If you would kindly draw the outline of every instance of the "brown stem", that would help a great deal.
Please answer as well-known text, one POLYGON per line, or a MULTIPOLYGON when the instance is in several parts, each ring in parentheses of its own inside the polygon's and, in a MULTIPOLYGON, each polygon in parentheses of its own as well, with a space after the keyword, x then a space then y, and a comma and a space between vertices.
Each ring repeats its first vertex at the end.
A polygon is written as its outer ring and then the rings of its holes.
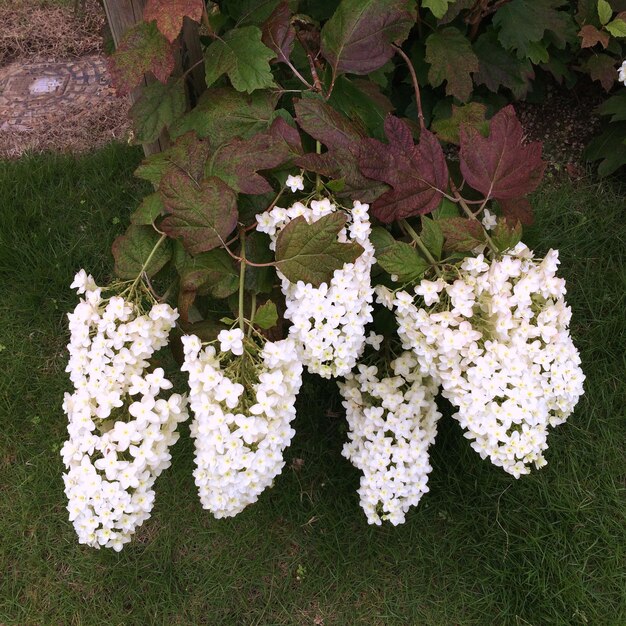
POLYGON ((418 118, 421 130, 425 130, 425 119, 423 113, 419 84, 417 78, 413 65, 410 59, 406 54, 399 46, 393 45, 396 51, 403 59, 407 65, 411 76, 415 93, 417 109, 418 111, 418 118))
MULTIPOLYGON (((464 199, 460 194, 452 179, 450 182, 451 188, 457 201, 469 219, 476 221, 480 226, 483 231, 486 240, 489 247, 494 254, 498 254, 498 249, 481 222, 476 215, 469 207, 464 199)), ((483 202, 486 203, 487 199, 483 202)))

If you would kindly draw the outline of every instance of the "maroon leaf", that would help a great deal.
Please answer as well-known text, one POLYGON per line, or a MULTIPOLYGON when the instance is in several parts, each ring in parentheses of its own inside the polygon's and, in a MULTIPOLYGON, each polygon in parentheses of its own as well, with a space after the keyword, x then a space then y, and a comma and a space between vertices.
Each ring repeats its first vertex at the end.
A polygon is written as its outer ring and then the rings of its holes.
POLYGON ((585 24, 577 35, 581 38, 581 48, 585 48, 592 47, 598 43, 601 43, 604 49, 608 46, 610 37, 608 33, 597 29, 596 27, 590 24, 585 24))
POLYGON ((342 0, 331 18, 326 22, 321 32, 321 53, 329 61, 335 72, 340 73, 348 72, 358 74, 367 74, 383 66, 395 53, 392 43, 400 44, 407 36, 415 21, 415 11, 411 3, 404 0, 342 0))
POLYGON ((461 217, 439 219, 437 222, 444 236, 444 249, 451 252, 469 252, 477 246, 485 242, 485 232, 480 223, 476 220, 472 220, 461 217))
POLYGON ((283 0, 276 7, 263 26, 262 31, 262 43, 276 53, 276 61, 286 63, 288 62, 293 46, 296 34, 295 29, 291 22, 292 14, 287 0, 283 0))
POLYGON ((299 133, 281 118, 277 118, 268 131, 256 135, 247 140, 237 138, 217 148, 206 164, 205 175, 219 177, 237 192, 254 195, 266 193, 272 191, 272 186, 256 171, 274 168, 286 164, 302 153, 299 133))
POLYGON ((296 164, 308 170, 336 179, 343 179, 345 183, 344 189, 336 195, 353 197, 365 202, 371 202, 386 190, 386 186, 367 178, 362 174, 358 165, 358 157, 364 134, 359 127, 346 117, 318 98, 306 98, 295 103, 296 121, 303 130, 326 146, 328 151, 322 154, 311 153, 303 155, 296 160, 296 164))
POLYGON ((367 139, 362 142, 359 157, 359 163, 362 173, 369 178, 384 182, 393 188, 374 202, 372 209, 373 214, 383 222, 387 223, 414 215, 428 213, 437 207, 448 184, 448 169, 441 146, 433 134, 427 130, 422 131, 419 144, 415 145, 412 140, 410 129, 404 121, 390 115, 385 119, 385 130, 389 143, 385 144, 374 139, 367 139))
POLYGON ((599 53, 589 57, 581 68, 595 81, 599 81, 607 93, 612 87, 617 79, 618 74, 616 70, 616 62, 614 58, 603 53, 599 53))
POLYGON ((131 28, 124 34, 116 51, 108 58, 108 62, 112 80, 118 94, 125 95, 142 82, 144 73, 152 72, 157 79, 165 83, 175 67, 175 62, 172 45, 159 31, 155 23, 141 22, 131 28))
POLYGON ((460 166, 461 172, 467 182, 487 198, 510 199, 521 197, 533 191, 540 184, 546 164, 541 158, 542 147, 539 141, 523 146, 523 129, 515 114, 513 107, 509 105, 497 113, 490 121, 490 132, 488 137, 484 137, 474 128, 462 126, 460 134, 460 166))
POLYGON ((199 22, 201 18, 204 8, 204 0, 148 0, 144 9, 144 19, 147 23, 155 19, 158 30, 171 42, 176 39, 182 28, 184 17, 188 17, 193 20, 199 22))
POLYGON ((163 221, 161 225, 162 230, 173 238, 181 239, 186 250, 193 255, 213 249, 221 245, 235 227, 237 220, 237 194, 219 178, 213 177, 197 182, 179 170, 169 170, 161 180, 160 191, 166 211, 169 215, 163 221))
POLYGON ((532 225, 534 218, 532 207, 528 199, 524 197, 519 198, 507 199, 500 199, 498 202, 502 212, 508 223, 514 226, 518 221, 524 225, 532 225))

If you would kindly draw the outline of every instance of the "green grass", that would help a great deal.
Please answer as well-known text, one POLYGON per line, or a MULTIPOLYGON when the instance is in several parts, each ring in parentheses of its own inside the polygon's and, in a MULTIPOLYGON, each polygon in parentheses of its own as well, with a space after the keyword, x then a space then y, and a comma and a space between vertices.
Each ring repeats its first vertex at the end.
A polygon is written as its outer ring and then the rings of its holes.
POLYGON ((551 434, 547 468, 518 481, 477 457, 453 420, 444 417, 432 456, 431 490, 401 527, 368 527, 357 498, 358 473, 340 455, 346 425, 332 384, 308 379, 299 399, 298 433, 286 459, 304 458, 302 470, 287 469, 257 503, 232 520, 217 521, 200 508, 192 478, 193 446, 185 435, 174 449, 174 466, 160 478, 154 515, 121 554, 79 546, 66 514, 58 449, 64 439, 65 419, 59 404, 68 384, 65 372, 66 314, 76 303, 68 286, 76 270, 83 266, 105 281, 111 270, 110 244, 145 189, 130 176, 140 155, 126 147, 113 147, 83 158, 42 156, 0 165, 0 480, 0 624, 33 625, 259 624, 390 625, 506 624, 519 625, 625 624, 626 620, 624 552, 626 545, 624 493, 625 321, 626 238, 624 198, 608 185, 553 183, 534 195, 539 218, 526 239, 539 251, 559 247, 574 317, 572 331, 582 352, 587 392, 573 417, 551 434))

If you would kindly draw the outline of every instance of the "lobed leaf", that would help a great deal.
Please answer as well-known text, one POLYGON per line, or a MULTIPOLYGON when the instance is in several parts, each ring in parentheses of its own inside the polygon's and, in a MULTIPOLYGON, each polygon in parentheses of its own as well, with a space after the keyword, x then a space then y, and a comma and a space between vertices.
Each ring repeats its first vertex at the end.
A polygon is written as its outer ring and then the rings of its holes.
POLYGON ((144 270, 148 277, 152 277, 168 263, 172 255, 172 246, 170 240, 162 241, 154 253, 150 256, 161 236, 150 226, 142 225, 130 225, 124 234, 117 237, 113 243, 112 250, 115 262, 114 271, 119 278, 129 280, 136 279, 144 270), (150 257, 150 262, 144 267, 150 257))
POLYGON ((480 222, 462 217, 443 218, 437 222, 440 227, 444 237, 444 249, 450 252, 468 252, 472 250, 477 246, 486 243, 485 232, 480 222))
POLYGON ((414 144, 409 126, 403 121, 393 116, 388 116, 385 122, 385 131, 390 143, 386 144, 374 139, 366 139, 362 141, 359 162, 362 173, 369 178, 389 184, 392 189, 386 192, 373 203, 372 210, 373 215, 385 223, 419 214, 428 213, 437 207, 448 184, 448 169, 441 146, 433 134, 427 130, 422 131, 419 144, 414 144))
POLYGON ((392 43, 401 44, 408 35, 415 22, 416 16, 412 3, 406 0, 342 0, 331 18, 326 22, 321 32, 321 53, 329 62, 335 73, 367 74, 383 66, 395 53, 392 43))
POLYGON ((486 113, 487 107, 483 104, 476 102, 472 102, 460 106, 452 105, 452 111, 450 117, 442 119, 435 119, 431 125, 432 129, 439 138, 441 140, 458 145, 460 142, 460 130, 461 126, 475 128, 480 134, 484 136, 488 133, 489 125, 486 119, 486 113))
POLYGON ((607 32, 598 30, 596 27, 590 24, 585 24, 577 35, 581 38, 581 48, 593 47, 600 42, 605 49, 609 44, 609 35, 607 32))
POLYGON ((154 82, 148 85, 143 89, 140 97, 133 105, 130 110, 130 115, 133 120, 136 138, 141 142, 146 143, 155 141, 159 136, 164 128, 168 127, 185 112, 187 101, 183 82, 175 79, 165 84, 158 82, 154 82))
POLYGON ((173 137, 177 137, 193 129, 200 138, 208 137, 212 145, 216 146, 235 137, 247 138, 267 128, 271 121, 279 95, 264 91, 257 91, 250 95, 238 92, 231 87, 208 89, 203 93, 194 109, 170 128, 170 133, 173 137))
POLYGON ((511 199, 523 196, 536 189, 542 178, 546 164, 541 158, 542 147, 540 142, 523 145, 523 129, 515 114, 513 107, 509 105, 497 113, 490 121, 490 132, 488 137, 482 137, 477 130, 470 127, 461 129, 460 138, 460 167, 462 175, 471 186, 482 193, 486 198, 511 199))
POLYGON ((223 73, 227 74, 233 86, 237 91, 251 93, 258 89, 264 89, 275 86, 269 63, 275 55, 268 47, 263 44, 261 30, 255 26, 246 26, 227 31, 221 38, 214 40, 205 52, 205 63, 206 83, 209 88, 223 73))
POLYGON ((144 10, 143 18, 146 22, 150 22, 154 20, 158 29, 170 42, 174 42, 182 29, 184 17, 188 17, 198 23, 201 19, 204 8, 204 0, 147 0, 144 10))
POLYGON ((235 227, 237 220, 237 194, 219 178, 213 177, 197 182, 180 170, 169 170, 161 180, 160 191, 167 215, 161 225, 162 230, 172 238, 181 239, 186 250, 193 255, 210 250, 219 246, 224 242, 235 227))
POLYGON ((108 59, 109 68, 113 84, 120 95, 128 94, 143 81, 144 74, 151 72, 159 81, 166 83, 175 66, 175 62, 172 45, 159 31, 155 23, 142 22, 130 28, 123 36, 117 49, 108 59))
POLYGON ((519 221, 513 224, 507 219, 498 218, 498 220, 495 228, 491 235, 492 241, 500 252, 504 252, 513 248, 520 242, 522 235, 522 226, 519 221))
POLYGON ((335 270, 342 268, 345 263, 353 263, 363 252, 363 248, 356 242, 341 243, 336 239, 340 230, 345 227, 347 219, 342 212, 329 213, 310 225, 303 216, 295 218, 280 232, 276 242, 276 258, 277 266, 287 279, 294 283, 300 281, 318 286, 322 283, 330 281, 335 270))
POLYGON ((457 28, 447 27, 430 34, 426 40, 426 54, 425 59, 430 65, 428 73, 428 80, 433 87, 437 87, 446 81, 446 95, 453 96, 463 102, 467 101, 470 97, 473 90, 472 73, 477 72, 479 68, 478 58, 472 49, 470 42, 457 28))
POLYGON ((152 193, 144 197, 140 205, 131 215, 130 220, 132 224, 141 225, 150 225, 164 212, 164 206, 160 194, 156 193, 152 193))
POLYGON ((272 328, 278 323, 278 313, 276 305, 273 301, 268 300, 260 306, 256 311, 254 316, 253 323, 257 326, 265 330, 272 328))
POLYGON ((613 86, 617 79, 616 62, 614 58, 606 54, 599 53, 589 57, 581 67, 594 81, 599 81, 607 93, 613 86))

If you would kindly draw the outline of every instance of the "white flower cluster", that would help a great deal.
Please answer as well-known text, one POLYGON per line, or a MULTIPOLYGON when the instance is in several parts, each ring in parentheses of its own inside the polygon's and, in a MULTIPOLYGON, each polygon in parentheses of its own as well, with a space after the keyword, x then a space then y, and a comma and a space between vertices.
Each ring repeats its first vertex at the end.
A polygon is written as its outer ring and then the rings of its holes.
POLYGON ((69 438, 62 447, 61 453, 67 472, 64 476, 65 492, 69 500, 68 509, 80 542, 98 548, 105 546, 119 551, 135 531, 150 515, 154 500, 153 485, 159 474, 170 465, 169 447, 178 439, 177 425, 188 417, 185 398, 174 393, 168 399, 158 398, 161 391, 172 387, 160 367, 147 374, 148 361, 155 351, 166 345, 178 313, 166 304, 156 304, 148 314, 139 315, 134 305, 118 296, 105 299, 91 276, 81 269, 72 284, 84 297, 68 317, 71 336, 69 347, 70 358, 67 368, 75 390, 65 394, 63 408, 69 419, 68 428, 69 438))
MULTIPOLYGON (((371 266, 375 263, 373 246, 369 240, 371 229, 368 212, 369 206, 356 201, 349 215, 349 224, 337 235, 340 242, 353 241, 359 243, 365 250, 354 263, 346 264, 335 272, 329 284, 322 283, 318 288, 300 281, 294 285, 278 271, 286 301, 285 317, 292 322, 290 335, 296 342, 301 360, 311 372, 327 378, 348 374, 354 367, 365 346, 365 325, 372 320, 373 290, 370 279, 371 266)), ((287 209, 276 207, 270 211, 257 216, 258 230, 271 236, 273 250, 279 231, 296 217, 303 215, 308 223, 313 223, 323 216, 336 211, 337 207, 327 199, 311 201, 308 207, 298 201, 287 209)))
POLYGON ((530 250, 521 242, 514 250, 489 264, 482 255, 464 260, 455 280, 422 281, 415 291, 432 309, 418 308, 411 294, 401 290, 393 296, 383 288, 378 289, 380 302, 394 307, 403 347, 414 351, 423 373, 433 376, 443 387, 443 393, 458 410, 455 415, 478 453, 517 477, 530 471, 529 465, 543 466, 548 426, 562 424, 571 413, 583 391, 584 375, 580 367, 580 358, 568 332, 571 311, 565 301, 565 281, 557 277, 558 252, 551 250, 542 261, 534 260, 530 250))
POLYGON ((618 77, 619 82, 622 82, 626 87, 626 59, 622 64, 619 70, 618 77))
POLYGON ((284 468, 283 451, 289 444, 295 432, 290 425, 295 416, 295 400, 301 384, 302 369, 293 340, 288 339, 266 343, 262 350, 254 382, 247 377, 247 388, 227 376, 220 361, 230 361, 231 366, 250 356, 246 352, 232 361, 230 355, 215 350, 213 346, 203 348, 198 336, 183 336, 185 362, 181 370, 189 372, 190 404, 194 417, 190 430, 195 440, 196 460, 195 480, 202 505, 218 518, 234 516, 256 500, 284 468))
POLYGON ((441 417, 434 400, 439 388, 432 379, 421 374, 415 356, 408 350, 389 364, 394 375, 379 378, 377 367, 358 365, 358 372, 347 376, 345 383, 339 383, 349 427, 349 441, 344 446, 342 454, 363 472, 358 493, 369 523, 380 525, 385 519, 396 525, 404 522, 407 510, 418 503, 424 493, 428 491, 427 481, 430 470, 428 448, 435 441, 437 420, 441 417))

